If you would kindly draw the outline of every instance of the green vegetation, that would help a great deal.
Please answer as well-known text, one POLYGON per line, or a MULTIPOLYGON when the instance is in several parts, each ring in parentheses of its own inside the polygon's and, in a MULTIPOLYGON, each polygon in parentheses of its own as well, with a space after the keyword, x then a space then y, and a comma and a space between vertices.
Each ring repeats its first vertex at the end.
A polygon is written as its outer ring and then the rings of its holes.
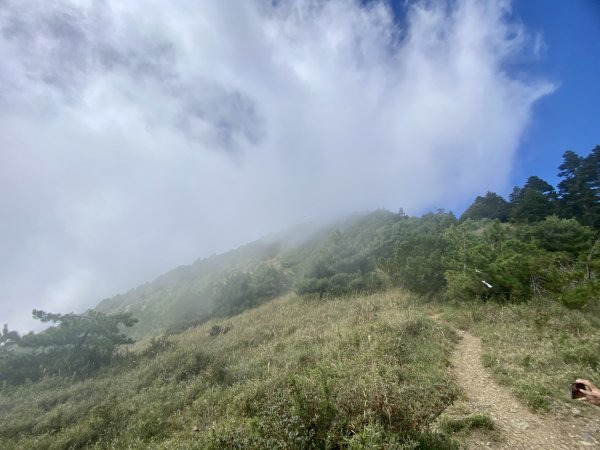
MULTIPOLYGON (((263 301, 273 299, 289 288, 289 271, 283 268, 278 257, 284 251, 278 239, 287 239, 287 234, 279 238, 265 239, 243 246, 236 250, 220 255, 197 261, 189 266, 182 266, 128 292, 102 301, 96 309, 107 314, 114 314, 128 312, 140 320, 128 333, 133 337, 157 336, 167 332, 182 331, 193 325, 201 323, 216 315, 225 316, 238 313, 243 309, 254 306, 263 301)), ((319 234, 313 230, 301 230, 297 232, 313 238, 319 234)))
POLYGON ((557 189, 538 177, 531 175, 523 187, 515 187, 508 202, 493 191, 477 199, 457 221, 454 215, 441 210, 418 218, 381 210, 326 226, 298 227, 280 235, 258 241, 222 255, 214 256, 174 270, 125 294, 101 302, 97 310, 110 314, 130 312, 140 320, 130 334, 137 338, 182 330, 216 316, 226 317, 274 298, 291 289, 301 295, 323 297, 384 291, 394 284, 424 295, 445 295, 450 298, 494 298, 509 301, 523 301, 535 295, 558 295, 567 303, 582 306, 587 295, 597 289, 590 274, 597 268, 598 255, 592 250, 596 233, 600 230, 600 145, 584 158, 568 150, 559 169, 560 182, 557 189), (495 287, 490 291, 482 281, 495 287))
POLYGON ((33 316, 43 322, 51 322, 57 324, 38 334, 30 333, 21 337, 15 331, 10 332, 5 324, 0 341, 0 381, 1 385, 21 384, 27 381, 36 381, 43 377, 64 374, 73 379, 79 379, 96 374, 104 367, 116 363, 120 358, 116 352, 119 346, 134 342, 120 331, 119 326, 131 327, 138 321, 128 314, 107 315, 91 310, 84 314, 54 314, 34 309, 33 316))
POLYGON ((465 417, 457 418, 445 418, 438 426, 447 433, 455 433, 461 431, 477 429, 494 430, 494 425, 492 419, 486 415, 478 414, 473 414, 465 417))
POLYGON ((320 246, 313 248, 311 252, 305 255, 301 263, 296 266, 294 291, 302 295, 316 295, 321 298, 325 296, 375 292, 383 289, 387 286, 385 277, 376 267, 380 258, 389 254, 394 242, 402 235, 409 219, 401 213, 395 214, 385 211, 378 211, 372 214, 353 219, 333 230, 320 246))
POLYGON ((549 216, 556 215, 562 218, 573 218, 583 225, 600 230, 600 203, 598 199, 600 194, 600 145, 597 145, 587 156, 583 157, 568 149, 563 155, 563 161, 559 167, 558 177, 562 177, 557 190, 543 179, 531 175, 523 187, 515 187, 508 202, 495 193, 489 192, 483 197, 478 196, 474 202, 461 216, 461 221, 467 220, 496 219, 502 222, 509 221, 515 223, 540 221, 549 216))
POLYGON ((510 386, 517 397, 534 410, 546 410, 555 409, 569 399, 567 388, 574 379, 580 377, 596 380, 600 379, 600 306, 598 302, 588 304, 585 312, 568 308, 561 303, 547 298, 537 298, 526 303, 509 304, 470 302, 467 307, 461 303, 438 304, 437 308, 442 308, 446 320, 458 327, 468 329, 482 338, 484 362, 500 382, 510 386))
POLYGON ((428 426, 458 394, 446 368, 455 337, 451 329, 443 328, 409 305, 408 295, 394 290, 384 294, 324 301, 304 300, 292 295, 266 304, 233 318, 218 322, 212 321, 176 336, 156 340, 143 352, 128 355, 129 366, 114 369, 86 381, 76 382, 60 377, 47 377, 41 382, 5 390, 0 400, 0 434, 4 448, 199 448, 416 448, 420 442, 448 449, 449 437, 428 432, 428 426), (224 333, 210 333, 214 326, 229 330, 224 333))
POLYGON ((439 211, 435 214, 431 213, 425 215, 419 219, 412 219, 405 228, 402 238, 396 240, 393 257, 380 259, 380 266, 390 277, 393 282, 419 294, 439 294, 444 290, 447 284, 444 275, 444 264, 441 257, 447 250, 447 241, 444 237, 444 232, 457 223, 454 214, 439 211))
POLYGON ((511 205, 503 198, 498 194, 488 191, 484 197, 477 196, 473 203, 462 215, 460 219, 462 221, 470 219, 475 221, 485 219, 496 219, 502 222, 506 222, 511 212, 511 205))
POLYGON ((586 158, 566 151, 557 189, 533 175, 506 200, 492 192, 477 198, 459 219, 443 210, 417 217, 380 210, 325 226, 301 227, 174 270, 127 293, 101 302, 97 309, 83 314, 54 314, 34 310, 35 318, 56 324, 44 332, 22 336, 5 326, 0 339, 0 437, 4 448, 375 448, 458 448, 451 435, 493 429, 489 417, 467 413, 461 418, 437 417, 459 395, 446 367, 456 339, 453 328, 465 328, 482 338, 485 366, 533 410, 552 410, 570 404, 564 389, 576 376, 600 381, 600 238, 600 146, 586 158), (427 318, 441 312, 447 326, 427 318))
POLYGON ((600 145, 597 145, 587 157, 581 157, 570 150, 565 152, 563 156, 563 162, 559 167, 559 175, 564 179, 558 184, 559 194, 558 203, 561 215, 565 217, 574 217, 583 224, 598 229, 600 228, 600 203, 598 199, 600 191, 600 145))
POLYGON ((597 291, 597 281, 588 275, 588 268, 595 270, 599 261, 596 255, 589 257, 594 246, 593 231, 571 219, 561 219, 551 216, 542 222, 518 227, 493 221, 489 222, 465 222, 449 229, 444 235, 447 247, 444 260, 445 278, 448 285, 447 298, 468 300, 476 298, 513 302, 525 301, 535 296, 545 295, 562 299, 565 304, 574 307, 583 307, 580 293, 597 291))

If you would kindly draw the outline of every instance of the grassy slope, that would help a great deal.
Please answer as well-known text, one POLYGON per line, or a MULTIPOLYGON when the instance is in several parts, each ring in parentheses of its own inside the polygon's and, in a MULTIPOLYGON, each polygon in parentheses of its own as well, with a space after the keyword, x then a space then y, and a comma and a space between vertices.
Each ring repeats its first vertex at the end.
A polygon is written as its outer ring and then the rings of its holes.
POLYGON ((181 266, 125 293, 102 301, 95 309, 108 314, 130 312, 140 321, 132 330, 128 330, 134 337, 138 338, 150 335, 160 335, 171 326, 180 324, 190 317, 199 318, 204 315, 209 315, 215 307, 211 302, 210 294, 211 284, 225 275, 236 270, 248 269, 272 257, 282 251, 279 244, 266 240, 260 240, 222 254, 199 260, 190 265, 181 266))
POLYGON ((98 378, 76 383, 56 378, 2 391, 0 398, 0 438, 3 448, 278 448, 320 448, 341 446, 352 448, 395 448, 427 442, 422 448, 448 448, 454 445, 448 436, 428 434, 429 424, 458 394, 446 367, 455 339, 454 331, 429 319, 427 313, 443 311, 442 320, 456 327, 465 328, 482 337, 485 361, 497 379, 512 388, 517 396, 532 408, 556 412, 574 404, 567 396, 568 384, 577 376, 600 380, 600 317, 596 311, 582 313, 548 300, 509 305, 493 303, 423 303, 422 299, 395 290, 371 296, 310 301, 289 295, 224 321, 212 321, 176 336, 157 341, 149 349, 131 354, 127 366, 113 369, 98 378), (225 334, 209 335, 214 325, 228 330, 225 334))
POLYGON ((391 257, 394 247, 393 242, 402 234, 398 222, 413 223, 408 219, 388 211, 376 211, 368 214, 359 214, 334 223, 311 223, 294 227, 285 232, 261 239, 225 253, 197 261, 190 265, 181 266, 153 280, 123 294, 103 300, 95 309, 108 314, 130 312, 140 321, 127 333, 138 339, 150 336, 157 336, 174 329, 181 330, 214 316, 220 307, 214 294, 230 275, 241 272, 252 273, 259 265, 266 264, 282 270, 292 284, 302 278, 303 274, 330 242, 332 230, 340 230, 344 233, 343 246, 347 254, 346 260, 336 253, 328 263, 339 262, 342 266, 328 269, 353 272, 364 270, 368 272, 375 268, 378 257, 391 257), (369 267, 345 267, 361 259, 369 267))
POLYGON ((446 449, 450 444, 444 437, 424 434, 429 424, 455 397, 457 389, 449 377, 446 365, 454 340, 454 333, 428 319, 406 294, 396 291, 376 295, 315 302, 287 296, 218 323, 223 328, 231 327, 227 333, 210 337, 211 322, 155 344, 143 354, 131 355, 130 367, 115 369, 95 379, 79 383, 53 379, 3 392, 0 402, 0 437, 4 448, 79 448, 93 446, 100 448, 322 448, 339 446, 397 448, 402 445, 412 446, 418 441, 441 444, 446 449))
MULTIPOLYGON (((72 448, 95 446, 99 448, 218 448, 239 446, 245 448, 286 447, 337 446, 391 448, 429 439, 451 445, 445 437, 424 434, 430 422, 457 393, 445 367, 455 334, 429 320, 426 313, 444 311, 443 320, 455 327, 467 328, 482 338, 485 362, 499 381, 512 387, 516 395, 533 409, 550 410, 572 404, 567 398, 567 387, 575 376, 600 381, 600 306, 589 303, 584 312, 570 310, 555 301, 540 298, 523 304, 506 305, 476 302, 435 304, 392 290, 377 295, 310 301, 290 295, 226 320, 212 321, 181 334, 160 340, 143 353, 133 351, 126 366, 111 369, 96 379, 79 382, 55 378, 16 388, 4 388, 0 395, 0 441, 5 448, 72 448), (213 325, 232 328, 225 334, 209 336, 213 325)), ((129 310, 142 319, 137 335, 157 334, 189 313, 200 314, 203 289, 221 273, 243 269, 277 257, 281 266, 302 272, 303 265, 323 245, 328 233, 320 234, 291 251, 258 242, 224 255, 181 267, 127 294, 105 301, 99 308, 107 312, 129 310)), ((381 212, 352 221, 342 230, 353 248, 366 249, 370 257, 381 256, 411 223, 381 212)))
POLYGON ((516 396, 534 410, 550 411, 566 406, 582 405, 569 400, 570 384, 575 378, 585 378, 600 382, 600 313, 598 305, 590 305, 586 311, 570 310, 558 302, 548 299, 539 298, 526 303, 516 304, 500 304, 493 302, 477 302, 440 305, 446 320, 458 327, 469 330, 482 338, 484 364, 489 368, 498 381, 511 387, 516 396))

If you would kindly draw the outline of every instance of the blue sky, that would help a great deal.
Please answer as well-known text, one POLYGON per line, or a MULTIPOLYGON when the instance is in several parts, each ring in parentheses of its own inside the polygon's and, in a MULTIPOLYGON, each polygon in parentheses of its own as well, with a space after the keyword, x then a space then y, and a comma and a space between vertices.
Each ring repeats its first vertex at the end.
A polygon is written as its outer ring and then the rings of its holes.
MULTIPOLYGON (((600 141, 600 0, 513 0, 510 4, 509 20, 523 25, 532 38, 540 38, 540 48, 536 55, 527 54, 507 63, 505 68, 512 76, 525 78, 538 76, 554 84, 556 90, 539 100, 533 105, 530 124, 522 135, 515 155, 510 175, 510 185, 522 186, 530 175, 536 175, 556 186, 560 180, 557 175, 563 152, 569 149, 585 157, 600 141)), ((407 10, 414 2, 399 0, 390 0, 399 25, 404 25, 407 10)), ((471 203, 472 198, 464 198, 460 204, 439 206, 452 209, 458 214, 471 203)), ((497 192, 507 198, 513 187, 507 186, 497 192)))
POLYGON ((524 135, 518 150, 513 180, 520 185, 530 175, 538 175, 553 184, 557 183, 557 169, 564 151, 570 149, 582 155, 588 154, 595 146, 600 144, 600 0, 519 0, 513 3, 514 16, 520 19, 531 31, 541 33, 544 43, 539 59, 524 65, 526 70, 539 73, 557 83, 557 90, 534 105, 532 123, 524 135))
POLYGON ((569 148, 586 155, 599 141, 600 93, 597 86, 600 33, 598 2, 587 0, 509 1, 505 0, 396 1, 304 0, 272 2, 245 0, 155 2, 153 9, 143 0, 54 0, 2 0, 0 19, 0 193, 0 253, 0 325, 7 322, 19 330, 33 326, 29 317, 32 308, 60 311, 82 310, 194 259, 225 251, 301 222, 382 208, 414 214, 442 207, 459 213, 487 189, 505 195, 533 174, 553 183, 563 152, 569 148))

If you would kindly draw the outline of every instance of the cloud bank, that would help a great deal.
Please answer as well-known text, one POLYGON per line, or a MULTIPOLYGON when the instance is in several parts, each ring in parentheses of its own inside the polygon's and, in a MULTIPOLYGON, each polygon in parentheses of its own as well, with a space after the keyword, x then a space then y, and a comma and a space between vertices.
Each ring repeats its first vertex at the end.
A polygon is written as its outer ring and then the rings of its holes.
POLYGON ((34 307, 57 311, 80 310, 175 266, 220 251, 307 219, 382 207, 416 212, 435 207, 453 208, 485 190, 505 189, 519 139, 527 126, 533 103, 554 89, 550 84, 510 73, 512 61, 533 57, 540 44, 520 24, 509 21, 510 4, 503 1, 414 2, 396 17, 387 3, 343 0, 251 1, 195 1, 158 2, 105 0, 0 0, 0 205, 0 319, 19 329, 30 328, 29 311, 34 307))

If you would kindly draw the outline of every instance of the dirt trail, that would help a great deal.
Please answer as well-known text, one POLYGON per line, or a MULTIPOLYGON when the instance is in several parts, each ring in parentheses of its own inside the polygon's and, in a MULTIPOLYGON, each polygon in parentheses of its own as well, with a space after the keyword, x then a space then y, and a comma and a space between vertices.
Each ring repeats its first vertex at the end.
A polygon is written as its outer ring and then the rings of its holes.
POLYGON ((508 388, 498 385, 481 362, 481 343, 479 339, 465 332, 459 331, 461 338, 451 362, 456 379, 467 397, 458 407, 473 413, 485 414, 493 419, 497 432, 497 438, 490 441, 489 437, 483 436, 476 433, 470 436, 465 444, 469 448, 516 449, 542 449, 546 450, 563 449, 581 449, 600 448, 600 413, 585 405, 572 409, 566 406, 553 408, 552 414, 542 415, 533 414, 514 397, 508 388))

